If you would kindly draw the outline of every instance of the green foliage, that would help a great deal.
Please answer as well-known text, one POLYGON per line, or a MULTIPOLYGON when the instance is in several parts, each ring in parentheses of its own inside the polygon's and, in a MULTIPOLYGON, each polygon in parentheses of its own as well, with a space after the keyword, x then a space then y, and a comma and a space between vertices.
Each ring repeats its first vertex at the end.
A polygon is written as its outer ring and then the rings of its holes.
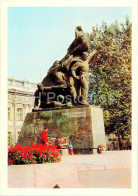
POLYGON ((91 47, 90 51, 96 48, 97 52, 92 59, 90 64, 89 83, 89 97, 93 96, 92 97, 92 104, 99 105, 104 109, 104 113, 105 125, 106 133, 115 132, 120 138, 120 134, 124 138, 131 138, 131 75, 132 77, 131 70, 131 34, 132 32, 131 27, 131 23, 127 17, 125 23, 126 24, 118 24, 117 21, 115 23, 108 26, 107 24, 103 22, 101 27, 92 27, 92 32, 89 36, 91 41, 90 46, 91 47))

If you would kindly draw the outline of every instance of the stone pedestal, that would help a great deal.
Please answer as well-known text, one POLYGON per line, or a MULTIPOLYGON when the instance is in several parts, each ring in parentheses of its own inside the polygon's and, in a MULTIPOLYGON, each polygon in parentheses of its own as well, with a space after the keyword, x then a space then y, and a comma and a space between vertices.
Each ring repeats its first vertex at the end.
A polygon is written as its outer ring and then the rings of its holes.
POLYGON ((44 127, 44 124, 47 124, 48 128, 48 132, 47 133, 48 137, 66 137, 72 142, 74 150, 74 153, 93 153, 97 152, 97 150, 92 148, 97 148, 99 144, 104 144, 106 147, 105 131, 104 129, 103 112, 101 108, 97 106, 77 106, 77 107, 61 109, 50 110, 46 111, 38 111, 30 113, 28 113, 26 117, 19 137, 18 142, 21 146, 30 146, 35 143, 40 143, 42 142, 41 137, 41 133, 44 127))
POLYGON ((62 149, 61 152, 62 156, 70 155, 69 154, 69 150, 67 149, 62 149))

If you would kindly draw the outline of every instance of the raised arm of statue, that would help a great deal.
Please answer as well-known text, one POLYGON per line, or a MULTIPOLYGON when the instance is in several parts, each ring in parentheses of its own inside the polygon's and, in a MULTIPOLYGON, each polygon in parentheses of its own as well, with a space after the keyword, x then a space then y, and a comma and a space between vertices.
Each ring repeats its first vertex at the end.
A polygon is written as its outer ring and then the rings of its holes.
POLYGON ((89 62, 91 60, 92 56, 94 56, 97 51, 97 50, 94 49, 89 55, 89 62))
POLYGON ((91 59, 93 55, 94 57, 94 54, 98 51, 94 50, 92 50, 94 51, 89 54, 87 52, 83 52, 83 54, 81 58, 86 64, 90 64, 89 63, 91 59))

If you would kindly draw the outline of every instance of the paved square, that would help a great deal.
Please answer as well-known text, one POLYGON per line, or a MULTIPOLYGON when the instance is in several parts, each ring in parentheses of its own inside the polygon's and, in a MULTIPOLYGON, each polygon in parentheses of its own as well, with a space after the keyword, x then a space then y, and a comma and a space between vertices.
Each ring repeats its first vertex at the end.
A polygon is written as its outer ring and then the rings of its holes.
POLYGON ((70 155, 62 156, 60 163, 44 164, 40 164, 9 166, 8 169, 8 187, 11 188, 53 188, 57 183, 60 188, 131 188, 131 153, 130 149, 125 151, 107 151, 100 154, 74 155, 70 155))

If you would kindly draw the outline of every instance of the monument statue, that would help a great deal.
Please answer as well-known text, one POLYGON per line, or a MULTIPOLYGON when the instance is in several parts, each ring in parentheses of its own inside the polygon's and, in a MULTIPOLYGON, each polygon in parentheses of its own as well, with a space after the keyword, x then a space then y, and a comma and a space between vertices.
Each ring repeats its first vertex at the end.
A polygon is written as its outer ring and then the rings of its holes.
POLYGON ((88 105, 87 101, 88 89, 88 79, 89 63, 92 57, 96 52, 95 49, 92 53, 88 54, 89 44, 89 39, 87 34, 83 32, 82 28, 83 27, 79 26, 75 28, 75 38, 67 50, 67 53, 64 58, 59 61, 56 60, 50 68, 46 76, 40 84, 38 84, 38 88, 36 92, 35 93, 35 103, 34 105, 36 109, 39 105, 39 108, 58 107, 76 105, 88 105))
POLYGON ((93 106, 88 104, 87 100, 88 92, 88 80, 89 64, 93 55, 98 51, 94 50, 90 53, 89 50, 89 39, 87 34, 83 32, 82 27, 78 26, 75 30, 75 38, 69 47, 65 56, 60 60, 56 60, 50 68, 41 83, 38 83, 38 88, 35 93, 35 101, 34 105, 35 107, 32 112, 28 113, 26 117, 19 137, 18 142, 21 146, 31 146, 32 144, 36 144, 43 143, 42 138, 42 132, 45 128, 45 123, 48 128, 47 134, 48 142, 52 140, 53 137, 55 142, 57 139, 66 137, 73 145, 74 153, 97 153, 97 148, 99 144, 103 144, 106 146, 105 132, 104 128, 103 113, 102 109, 98 106, 93 106))

